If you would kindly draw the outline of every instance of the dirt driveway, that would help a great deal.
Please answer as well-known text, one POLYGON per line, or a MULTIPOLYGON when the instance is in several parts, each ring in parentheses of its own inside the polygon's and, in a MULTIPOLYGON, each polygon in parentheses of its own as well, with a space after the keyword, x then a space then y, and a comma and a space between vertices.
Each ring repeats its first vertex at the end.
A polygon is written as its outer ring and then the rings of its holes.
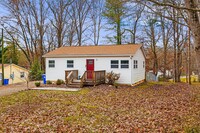
MULTIPOLYGON (((20 91, 25 90, 27 89, 27 85, 26 82, 22 82, 24 83, 20 83, 4 86, 0 86, 0 96, 11 95, 9 94, 15 93, 20 91)), ((35 87, 34 82, 29 82, 29 88, 31 88, 35 87)))

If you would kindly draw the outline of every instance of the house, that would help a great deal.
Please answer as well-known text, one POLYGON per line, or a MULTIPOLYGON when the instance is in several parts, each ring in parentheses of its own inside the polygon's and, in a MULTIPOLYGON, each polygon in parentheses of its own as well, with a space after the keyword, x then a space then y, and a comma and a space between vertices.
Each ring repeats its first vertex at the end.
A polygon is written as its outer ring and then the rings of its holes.
POLYGON ((142 45, 130 44, 124 45, 113 45, 91 46, 70 46, 62 47, 48 53, 43 56, 46 60, 46 80, 56 81, 58 79, 66 80, 66 81, 70 79, 71 82, 73 78, 69 78, 73 76, 76 80, 79 79, 83 82, 87 80, 95 78, 100 78, 96 80, 105 80, 105 73, 112 71, 121 75, 117 83, 124 84, 133 84, 141 81, 145 79, 145 56, 144 51, 142 45))
MULTIPOLYGON (((27 78, 28 73, 29 73, 27 69, 24 68, 14 64, 4 64, 4 79, 9 79, 9 84, 13 84, 23 82, 25 82, 27 78)), ((2 64, 0 64, 0 80, 2 80, 2 64)))

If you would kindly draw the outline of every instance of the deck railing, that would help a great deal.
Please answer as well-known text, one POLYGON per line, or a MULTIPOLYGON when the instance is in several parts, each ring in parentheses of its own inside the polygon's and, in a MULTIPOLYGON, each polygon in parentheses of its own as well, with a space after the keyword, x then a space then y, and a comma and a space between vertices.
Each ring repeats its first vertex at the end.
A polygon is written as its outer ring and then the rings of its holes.
POLYGON ((95 85, 103 83, 105 83, 105 79, 106 71, 104 70, 100 70, 102 71, 94 71, 93 78, 93 80, 95 85))
POLYGON ((102 71, 85 71, 82 77, 81 76, 81 81, 84 85, 84 82, 89 82, 90 81, 93 85, 102 84, 100 83, 105 83, 105 79, 106 71, 104 70, 100 70, 102 71))
MULTIPOLYGON (((80 82, 81 86, 88 85, 95 85, 93 86, 100 84, 105 83, 105 78, 106 72, 105 70, 102 70, 98 71, 85 71, 80 80, 81 80, 80 82)), ((68 70, 66 71, 65 72, 65 76, 66 74, 65 80, 66 78, 66 84, 70 84, 73 80, 74 79, 78 79, 78 70, 68 70)))
POLYGON ((78 79, 78 70, 66 70, 65 72, 65 76, 66 84, 70 83, 73 79, 78 79))

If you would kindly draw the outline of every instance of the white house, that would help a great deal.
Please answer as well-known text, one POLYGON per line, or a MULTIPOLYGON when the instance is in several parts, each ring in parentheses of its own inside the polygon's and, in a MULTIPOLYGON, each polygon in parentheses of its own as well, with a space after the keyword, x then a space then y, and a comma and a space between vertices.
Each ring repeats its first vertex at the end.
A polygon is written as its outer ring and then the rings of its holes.
MULTIPOLYGON (((114 45, 92 46, 73 46, 69 47, 69 46, 59 48, 53 51, 48 53, 43 56, 46 60, 46 79, 49 80, 56 81, 57 79, 61 79, 65 80, 69 74, 68 72, 66 76, 66 71, 74 70, 78 70, 77 73, 77 77, 81 78, 85 72, 98 71, 105 70, 105 72, 109 72, 113 71, 115 73, 119 73, 120 77, 117 83, 126 84, 132 84, 136 83, 145 79, 145 56, 142 45, 137 44, 127 44, 125 45, 114 45)), ((87 79, 92 78, 93 75, 87 73, 87 79)))

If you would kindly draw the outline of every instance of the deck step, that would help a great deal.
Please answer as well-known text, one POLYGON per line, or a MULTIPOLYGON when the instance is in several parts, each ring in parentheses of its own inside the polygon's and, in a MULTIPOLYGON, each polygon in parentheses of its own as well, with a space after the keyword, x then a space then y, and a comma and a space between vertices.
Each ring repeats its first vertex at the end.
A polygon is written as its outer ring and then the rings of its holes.
POLYGON ((82 86, 79 84, 70 84, 68 85, 67 86, 67 87, 74 88, 80 88, 82 86))
POLYGON ((67 87, 76 88, 80 88, 81 87, 81 83, 77 81, 75 83, 73 80, 73 82, 67 85, 67 87))
POLYGON ((73 79, 73 83, 81 83, 81 80, 73 79))

